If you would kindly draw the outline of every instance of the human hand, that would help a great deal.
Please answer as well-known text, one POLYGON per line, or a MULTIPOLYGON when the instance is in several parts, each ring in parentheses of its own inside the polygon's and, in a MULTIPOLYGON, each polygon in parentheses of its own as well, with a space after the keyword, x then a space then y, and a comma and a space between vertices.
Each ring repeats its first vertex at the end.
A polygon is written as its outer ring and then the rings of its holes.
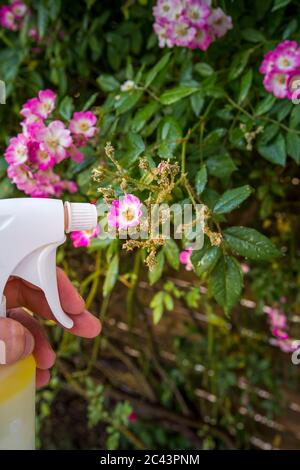
MULTIPOLYGON (((24 307, 46 319, 55 320, 46 300, 44 293, 38 288, 18 278, 12 278, 7 283, 4 294, 6 298, 8 314, 6 318, 0 318, 0 340, 4 341, 6 348, 5 364, 11 364, 33 353, 37 364, 37 387, 45 386, 49 381, 50 377, 49 369, 53 366, 56 356, 46 337, 46 335, 38 321, 35 319, 21 307, 24 307)), ((87 338, 94 338, 101 332, 101 326, 99 320, 86 310, 84 301, 74 287, 66 275, 61 269, 57 268, 57 273, 58 287, 61 304, 64 311, 71 317, 74 322, 73 326, 69 331, 75 335, 87 338)))

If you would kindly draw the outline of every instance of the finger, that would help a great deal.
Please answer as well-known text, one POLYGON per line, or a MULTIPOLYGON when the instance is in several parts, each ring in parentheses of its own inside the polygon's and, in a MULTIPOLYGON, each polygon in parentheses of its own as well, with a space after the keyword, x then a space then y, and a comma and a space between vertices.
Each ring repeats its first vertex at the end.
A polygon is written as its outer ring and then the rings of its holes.
POLYGON ((14 309, 9 311, 9 317, 17 321, 27 328, 30 331, 34 338, 35 344, 33 352, 36 362, 37 368, 44 369, 48 369, 52 367, 55 361, 56 355, 48 341, 45 333, 38 321, 28 314, 22 309, 14 309))
POLYGON ((67 313, 74 315, 82 313, 85 307, 85 302, 62 269, 57 268, 57 278, 59 294, 63 310, 67 313))
POLYGON ((39 388, 43 387, 49 383, 51 375, 50 374, 49 370, 45 370, 37 369, 36 374, 36 387, 39 388))
POLYGON ((12 319, 8 318, 0 318, 0 341, 1 339, 0 347, 1 345, 0 363, 5 364, 12 364, 27 356, 33 352, 34 346, 34 339, 31 333, 22 325, 18 322, 12 319))
MULTIPOLYGON (((7 308, 13 308, 23 306, 35 312, 38 312, 42 317, 53 320, 55 319, 47 302, 43 291, 37 288, 29 283, 17 278, 13 278, 8 281, 5 291, 5 293, 7 300, 7 308)), ((80 314, 84 309, 85 304, 82 298, 66 275, 61 269, 57 268, 57 280, 59 295, 62 307, 65 312, 72 315, 80 314)))
MULTIPOLYGON (((18 279, 13 279, 9 281, 5 295, 7 296, 7 303, 9 308, 16 307, 22 305, 32 311, 37 312, 41 317, 55 321, 55 318, 49 307, 43 292, 39 290, 31 288, 29 284, 24 284, 18 279)), ((90 313, 84 309, 84 303, 81 298, 82 304, 78 299, 74 301, 69 301, 68 307, 70 316, 74 322, 74 326, 70 331, 74 334, 88 338, 92 338, 98 335, 101 330, 100 322, 90 313), (78 310, 83 306, 81 312, 78 310), (73 310, 69 308, 73 306, 73 310)), ((61 290, 66 287, 68 293, 72 296, 75 292, 78 296, 77 292, 68 279, 62 270, 58 270, 59 285, 61 290)), ((67 301, 64 293, 63 297, 65 304, 67 301)))
POLYGON ((69 331, 75 335, 80 336, 84 338, 93 338, 99 335, 102 327, 100 321, 96 317, 86 310, 79 315, 72 316, 73 322, 74 320, 74 325, 69 331))

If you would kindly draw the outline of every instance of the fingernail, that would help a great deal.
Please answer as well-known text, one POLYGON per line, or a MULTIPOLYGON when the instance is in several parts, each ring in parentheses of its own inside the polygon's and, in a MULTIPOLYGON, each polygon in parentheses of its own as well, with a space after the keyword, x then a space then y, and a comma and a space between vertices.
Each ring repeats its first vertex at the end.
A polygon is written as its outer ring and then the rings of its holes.
POLYGON ((24 349, 22 357, 25 357, 32 353, 34 348, 34 341, 33 337, 29 332, 25 331, 25 342, 24 349))

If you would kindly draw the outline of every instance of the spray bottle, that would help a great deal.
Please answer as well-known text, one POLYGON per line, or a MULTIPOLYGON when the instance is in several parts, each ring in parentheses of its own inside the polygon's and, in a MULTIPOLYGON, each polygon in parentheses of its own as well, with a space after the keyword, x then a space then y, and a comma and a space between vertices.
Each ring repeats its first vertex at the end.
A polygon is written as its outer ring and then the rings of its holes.
MULTIPOLYGON (((80 230, 91 230, 95 228, 97 223, 97 215, 96 206, 86 203, 64 203, 60 200, 32 198, 0 200, 0 316, 6 316, 6 302, 3 293, 9 276, 16 276, 33 284, 41 289, 44 293, 47 301, 57 321, 66 328, 72 328, 73 322, 62 309, 59 298, 56 274, 56 250, 59 245, 63 244, 66 238, 65 233, 80 230)), ((30 356, 11 366, 0 365, 0 449, 34 449, 35 431, 35 363, 33 356, 30 356)), ((0 341, 0 359, 5 353, 5 344, 0 341)))

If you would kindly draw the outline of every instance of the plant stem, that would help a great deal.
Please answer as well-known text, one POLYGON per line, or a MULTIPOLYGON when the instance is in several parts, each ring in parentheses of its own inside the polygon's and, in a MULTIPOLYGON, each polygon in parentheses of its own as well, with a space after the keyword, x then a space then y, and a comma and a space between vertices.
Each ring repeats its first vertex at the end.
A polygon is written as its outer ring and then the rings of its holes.
POLYGON ((135 255, 134 262, 134 264, 132 274, 132 281, 131 286, 128 291, 127 298, 127 305, 128 321, 129 327, 132 327, 134 318, 133 315, 133 303, 137 285, 139 277, 139 273, 141 264, 141 252, 139 249, 135 255))

